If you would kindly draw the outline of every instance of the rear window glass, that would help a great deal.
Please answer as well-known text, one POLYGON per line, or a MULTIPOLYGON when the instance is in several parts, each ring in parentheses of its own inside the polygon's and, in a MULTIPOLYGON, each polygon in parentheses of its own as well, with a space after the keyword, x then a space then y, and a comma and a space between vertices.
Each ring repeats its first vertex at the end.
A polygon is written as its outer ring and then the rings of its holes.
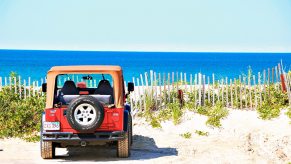
POLYGON ((74 82, 76 86, 81 82, 85 82, 86 84, 86 88, 97 88, 98 85, 100 81, 104 79, 109 81, 112 87, 113 85, 113 80, 111 75, 109 74, 60 74, 62 75, 58 75, 56 79, 56 85, 58 89, 62 88, 65 82, 69 80, 74 82))

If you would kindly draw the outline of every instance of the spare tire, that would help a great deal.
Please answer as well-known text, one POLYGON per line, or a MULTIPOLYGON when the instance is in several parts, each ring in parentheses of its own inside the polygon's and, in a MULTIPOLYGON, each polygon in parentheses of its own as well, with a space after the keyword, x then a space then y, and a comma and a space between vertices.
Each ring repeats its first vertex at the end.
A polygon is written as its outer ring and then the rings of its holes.
POLYGON ((89 132, 93 132, 99 127, 100 127, 104 119, 104 109, 101 103, 93 97, 84 95, 85 96, 80 96, 77 98, 71 101, 68 107, 66 114, 68 122, 71 126, 74 129, 80 132, 85 132, 83 133, 89 132))

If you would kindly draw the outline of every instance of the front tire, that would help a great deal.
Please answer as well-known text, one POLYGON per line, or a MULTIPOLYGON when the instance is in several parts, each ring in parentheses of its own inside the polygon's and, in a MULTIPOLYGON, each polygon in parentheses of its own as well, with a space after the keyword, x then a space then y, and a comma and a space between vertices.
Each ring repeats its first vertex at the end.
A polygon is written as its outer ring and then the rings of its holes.
POLYGON ((55 156, 55 146, 53 142, 47 141, 42 141, 41 139, 41 157, 44 159, 53 159, 55 156))

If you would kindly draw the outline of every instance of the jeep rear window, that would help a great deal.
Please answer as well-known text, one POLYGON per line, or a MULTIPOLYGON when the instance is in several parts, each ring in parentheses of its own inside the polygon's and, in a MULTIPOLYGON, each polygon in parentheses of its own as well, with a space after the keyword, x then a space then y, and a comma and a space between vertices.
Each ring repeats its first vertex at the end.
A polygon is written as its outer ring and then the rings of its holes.
POLYGON ((97 88, 100 81, 104 79, 109 81, 111 85, 112 86, 113 86, 113 82, 112 77, 110 74, 60 74, 62 75, 58 75, 56 79, 57 79, 56 81, 57 85, 56 85, 58 89, 61 89, 63 86, 65 82, 69 80, 74 82, 77 87, 77 84, 81 82, 85 82, 87 88, 97 88), (88 77, 90 78, 87 78, 88 77))
POLYGON ((55 94, 54 99, 54 104, 56 104, 60 103, 64 105, 68 105, 72 100, 82 95, 89 95, 97 99, 101 104, 105 105, 109 105, 114 104, 113 80, 113 77, 109 74, 62 74, 57 76, 56 81, 56 86, 54 94, 55 94))

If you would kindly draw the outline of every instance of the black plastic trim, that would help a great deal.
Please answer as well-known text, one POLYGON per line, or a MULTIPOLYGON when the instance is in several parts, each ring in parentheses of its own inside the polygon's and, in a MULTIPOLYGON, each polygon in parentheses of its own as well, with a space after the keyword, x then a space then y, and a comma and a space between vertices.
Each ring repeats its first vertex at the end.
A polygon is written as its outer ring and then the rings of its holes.
POLYGON ((115 131, 111 132, 101 132, 86 134, 82 133, 78 134, 75 134, 71 132, 43 132, 41 137, 43 141, 113 141, 120 140, 124 139, 124 134, 127 132, 121 131, 115 131))

